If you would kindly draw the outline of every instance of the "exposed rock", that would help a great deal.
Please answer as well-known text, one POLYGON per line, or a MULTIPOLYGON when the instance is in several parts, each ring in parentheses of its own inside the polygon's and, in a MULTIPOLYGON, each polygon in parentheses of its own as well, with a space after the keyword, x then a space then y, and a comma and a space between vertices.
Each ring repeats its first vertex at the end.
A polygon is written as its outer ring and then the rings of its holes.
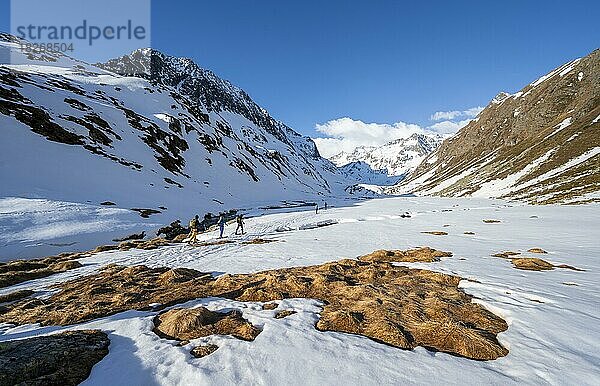
POLYGON ((0 385, 77 385, 86 379, 89 375, 93 366, 108 354, 109 339, 105 333, 97 330, 84 330, 82 331, 70 331, 62 333, 0 343, 0 385))
POLYGON ((161 211, 153 209, 141 208, 133 208, 130 210, 138 212, 142 218, 149 218, 151 214, 152 215, 155 214, 159 214, 162 212, 161 211))
POLYGON ((482 220, 485 223, 489 223, 487 224, 494 223, 498 223, 502 222, 500 220, 492 219, 486 219, 482 220))
POLYGON ((158 315, 154 318, 155 332, 160 336, 167 339, 186 340, 190 340, 217 334, 218 335, 231 335, 242 340, 253 341, 262 331, 254 326, 244 318, 239 310, 235 310, 225 313, 211 311, 203 307, 196 308, 175 308, 158 315))
POLYGON ((146 236, 145 230, 138 234, 133 234, 129 235, 122 238, 118 238, 111 240, 114 242, 120 242, 132 240, 140 240, 145 238, 146 236))
POLYGON ((531 253, 543 254, 547 254, 548 253, 544 250, 540 248, 532 248, 527 251, 531 253))
MULTIPOLYGON (((170 269, 139 266, 127 268, 112 265, 96 275, 84 277, 59 285, 60 291, 44 301, 34 300, 17 302, 4 314, 0 315, 0 322, 55 324, 73 324, 131 309, 147 309, 152 303, 160 303, 163 307, 196 298, 215 296, 241 301, 269 302, 289 298, 308 298, 322 300, 325 304, 315 327, 322 331, 336 331, 359 334, 396 347, 410 349, 419 346, 479 360, 490 360, 506 355, 509 351, 498 343, 495 335, 509 328, 503 320, 481 306, 472 302, 472 297, 459 289, 460 277, 429 271, 398 266, 384 262, 370 262, 355 260, 343 260, 320 265, 281 269, 249 274, 223 275, 215 279, 211 275, 188 269, 178 281, 176 273, 163 275, 170 269)), ((187 337, 176 332, 182 340, 187 337)))
POLYGON ((113 202, 109 201, 103 201, 105 202, 101 202, 100 205, 107 206, 113 206, 117 205, 113 202))
POLYGON ((209 345, 198 346, 193 348, 190 353, 195 357, 197 358, 201 358, 211 354, 216 351, 219 347, 219 346, 213 344, 209 344, 209 345))
POLYGON ((444 235, 448 235, 448 233, 443 231, 424 231, 420 233, 426 234, 437 235, 439 236, 444 235))
POLYGON ((277 319, 281 319, 286 317, 297 313, 297 311, 291 310, 283 310, 278 312, 277 312, 274 317, 277 319))
POLYGON ((184 236, 185 239, 190 232, 190 229, 182 226, 180 220, 177 220, 172 222, 168 225, 161 228, 157 231, 157 237, 164 233, 165 239, 175 241, 176 237, 179 239, 176 241, 182 241, 180 236, 184 236))
POLYGON ((463 233, 466 235, 475 235, 475 233, 470 231, 467 231, 463 233))
POLYGON ((359 260, 363 261, 378 262, 431 262, 440 261, 440 257, 451 257, 453 253, 440 251, 427 247, 426 247, 403 251, 399 250, 390 251, 388 250, 379 250, 367 255, 359 257, 359 260))
POLYGON ((311 223, 302 225, 297 229, 302 230, 307 230, 319 228, 334 225, 338 223, 336 220, 325 220, 315 223, 311 223))

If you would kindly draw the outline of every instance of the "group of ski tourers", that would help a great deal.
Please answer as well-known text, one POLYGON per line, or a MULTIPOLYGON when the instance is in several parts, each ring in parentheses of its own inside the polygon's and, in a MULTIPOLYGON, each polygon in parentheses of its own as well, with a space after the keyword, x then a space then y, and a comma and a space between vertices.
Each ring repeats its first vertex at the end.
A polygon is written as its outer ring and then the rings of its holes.
MULTIPOLYGON (((190 220, 189 224, 190 234, 189 232, 188 243, 193 244, 197 242, 198 234, 207 230, 203 222, 199 222, 199 216, 195 214, 195 217, 190 220)), ((235 219, 237 226, 235 231, 235 235, 238 235, 240 231, 243 236, 245 234, 244 229, 244 223, 243 214, 239 213, 235 219)), ((218 225, 219 229, 219 239, 225 238, 223 235, 225 226, 227 222, 223 213, 220 213, 216 224, 218 225)), ((315 214, 318 214, 319 209, 319 205, 315 202, 315 214)), ((328 206, 326 201, 321 209, 327 210, 328 206)), ((205 215, 205 221, 208 217, 210 220, 210 214, 205 215)))
MULTIPOLYGON (((206 231, 199 220, 199 216, 195 214, 195 217, 190 220, 189 224, 190 232, 188 240, 188 243, 192 244, 197 242, 197 237, 200 232, 206 231)), ((223 213, 220 213, 218 218, 217 223, 220 232, 219 239, 223 238, 224 229, 227 222, 223 213)), ((242 235, 245 234, 243 226, 244 227, 243 214, 238 214, 236 217, 237 226, 235 231, 235 235, 239 235, 240 230, 242 235)))

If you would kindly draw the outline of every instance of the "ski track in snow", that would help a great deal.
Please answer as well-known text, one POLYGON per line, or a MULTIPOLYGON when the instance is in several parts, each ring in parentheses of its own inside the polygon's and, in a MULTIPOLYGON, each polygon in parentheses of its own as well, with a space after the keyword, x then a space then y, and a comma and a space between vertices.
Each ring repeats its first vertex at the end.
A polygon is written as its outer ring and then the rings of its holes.
MULTIPOLYGON (((428 384, 443 379, 444 384, 567 384, 588 385, 599 384, 598 365, 600 361, 600 267, 597 234, 600 205, 570 206, 530 206, 498 200, 463 198, 402 197, 371 200, 353 206, 333 208, 315 214, 313 210, 271 214, 246 220, 247 236, 234 237, 235 224, 227 226, 226 234, 237 241, 257 237, 278 239, 274 243, 255 245, 232 244, 198 248, 176 245, 149 251, 138 250, 105 252, 79 260, 85 265, 75 270, 1 289, 0 294, 30 287, 45 297, 51 284, 91 273, 109 263, 192 268, 215 274, 254 272, 267 269, 315 264, 358 256, 379 249, 404 249, 424 245, 453 252, 454 256, 432 264, 408 263, 404 265, 459 275, 464 278, 460 286, 478 302, 505 319, 510 328, 498 338, 510 351, 507 357, 487 362, 479 362, 419 348, 409 351, 383 345, 361 336, 332 332, 319 332, 314 327, 320 312, 320 302, 313 299, 289 299, 281 301, 278 309, 295 309, 298 313, 279 320, 273 318, 275 311, 263 311, 259 302, 246 303, 214 298, 193 300, 182 306, 204 306, 213 310, 237 308, 253 323, 264 329, 254 342, 241 341, 227 336, 212 336, 195 340, 183 347, 177 347, 175 342, 159 338, 152 332, 154 312, 129 311, 71 327, 0 326, 0 341, 21 338, 71 329, 98 328, 107 332, 111 340, 109 355, 96 365, 83 385, 262 384, 320 385, 325 384, 428 384), (582 272, 560 269, 547 272, 516 271, 508 260, 491 257, 493 253, 507 250, 518 251, 559 264, 568 264, 587 270, 582 272), (202 343, 216 343, 220 349, 205 358, 197 359, 188 354, 191 348, 202 343), (324 220, 337 220, 337 224, 317 229, 297 230, 300 226, 324 220), (531 247, 541 247, 550 253, 545 255, 525 253, 531 247), (419 233, 432 230, 447 230, 447 237, 419 233), (501 223, 485 224, 482 219, 499 219, 501 223), (291 231, 276 232, 283 226, 291 231), (406 211, 411 218, 401 218, 406 211), (470 230, 476 235, 464 235, 470 230)), ((204 240, 218 236, 214 232, 201 235, 204 240)))

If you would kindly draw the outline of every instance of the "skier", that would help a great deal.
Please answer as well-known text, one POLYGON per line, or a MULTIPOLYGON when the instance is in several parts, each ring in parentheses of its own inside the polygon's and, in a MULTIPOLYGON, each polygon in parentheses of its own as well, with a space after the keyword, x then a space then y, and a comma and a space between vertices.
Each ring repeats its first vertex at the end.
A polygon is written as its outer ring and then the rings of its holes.
POLYGON ((218 223, 220 231, 220 234, 219 239, 223 238, 224 229, 225 225, 226 222, 223 214, 221 213, 219 216, 218 223))
POLYGON ((189 222, 190 233, 188 243, 191 244, 197 242, 198 228, 199 223, 198 219, 199 219, 198 215, 194 215, 196 216, 189 222))
POLYGON ((324 202, 324 210, 327 210, 328 207, 327 202, 324 202))
POLYGON ((318 203, 315 203, 315 214, 318 214, 318 210, 319 208, 318 203))
POLYGON ((237 225, 235 233, 235 235, 238 235, 238 231, 241 230, 241 234, 243 235, 244 234, 244 230, 243 225, 244 225, 243 216, 242 214, 239 214, 236 218, 237 225))

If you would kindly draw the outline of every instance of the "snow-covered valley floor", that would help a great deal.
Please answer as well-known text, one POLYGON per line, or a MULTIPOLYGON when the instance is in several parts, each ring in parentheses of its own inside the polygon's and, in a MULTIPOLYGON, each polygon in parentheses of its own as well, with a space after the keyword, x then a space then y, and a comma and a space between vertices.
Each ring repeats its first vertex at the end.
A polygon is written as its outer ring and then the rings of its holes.
MULTIPOLYGON (((408 384, 549 384, 600 385, 600 244, 598 240, 600 205, 570 206, 531 206, 497 200, 402 197, 366 201, 352 206, 328 209, 315 214, 313 210, 267 215, 246 220, 247 236, 233 236, 235 225, 227 226, 226 231, 234 241, 259 237, 279 240, 273 243, 254 245, 237 243, 197 248, 181 244, 157 249, 104 252, 80 260, 83 267, 0 290, 3 295, 19 289, 34 289, 38 296, 47 296, 51 285, 77 276, 89 274, 107 264, 185 267, 213 273, 244 273, 276 268, 315 264, 363 255, 378 249, 406 249, 418 246, 429 246, 455 254, 436 263, 400 263, 404 265, 459 275, 464 278, 460 286, 480 303, 507 321, 510 327, 497 338, 510 351, 507 356, 493 361, 481 362, 419 348, 409 351, 380 344, 365 337, 335 332, 321 332, 313 328, 319 317, 320 302, 312 299, 290 299, 281 301, 279 309, 293 309, 298 312, 281 320, 273 318, 275 311, 262 310, 261 303, 245 303, 222 299, 198 299, 184 305, 203 305, 212 310, 238 308, 252 324, 263 328, 263 332, 251 343, 226 336, 212 336, 196 340, 183 347, 152 333, 154 312, 129 311, 71 327, 0 326, 0 341, 22 338, 69 329, 98 328, 108 333, 111 341, 109 355, 95 366, 85 384, 140 385, 165 384, 408 384), (490 256, 500 251, 514 251, 558 264, 567 264, 586 270, 581 272, 564 269, 542 272, 516 270, 508 260, 490 256), (201 342, 216 343, 220 348, 211 355, 196 360, 188 351, 201 342), (301 226, 331 219, 338 224, 315 229, 299 230, 301 226), (526 253, 533 246, 549 251, 544 256, 526 253), (449 235, 439 236, 421 233, 425 231, 444 231, 449 235), (499 223, 484 223, 483 219, 497 219, 499 223)), ((215 238, 217 234, 209 233, 203 239, 215 238)))

